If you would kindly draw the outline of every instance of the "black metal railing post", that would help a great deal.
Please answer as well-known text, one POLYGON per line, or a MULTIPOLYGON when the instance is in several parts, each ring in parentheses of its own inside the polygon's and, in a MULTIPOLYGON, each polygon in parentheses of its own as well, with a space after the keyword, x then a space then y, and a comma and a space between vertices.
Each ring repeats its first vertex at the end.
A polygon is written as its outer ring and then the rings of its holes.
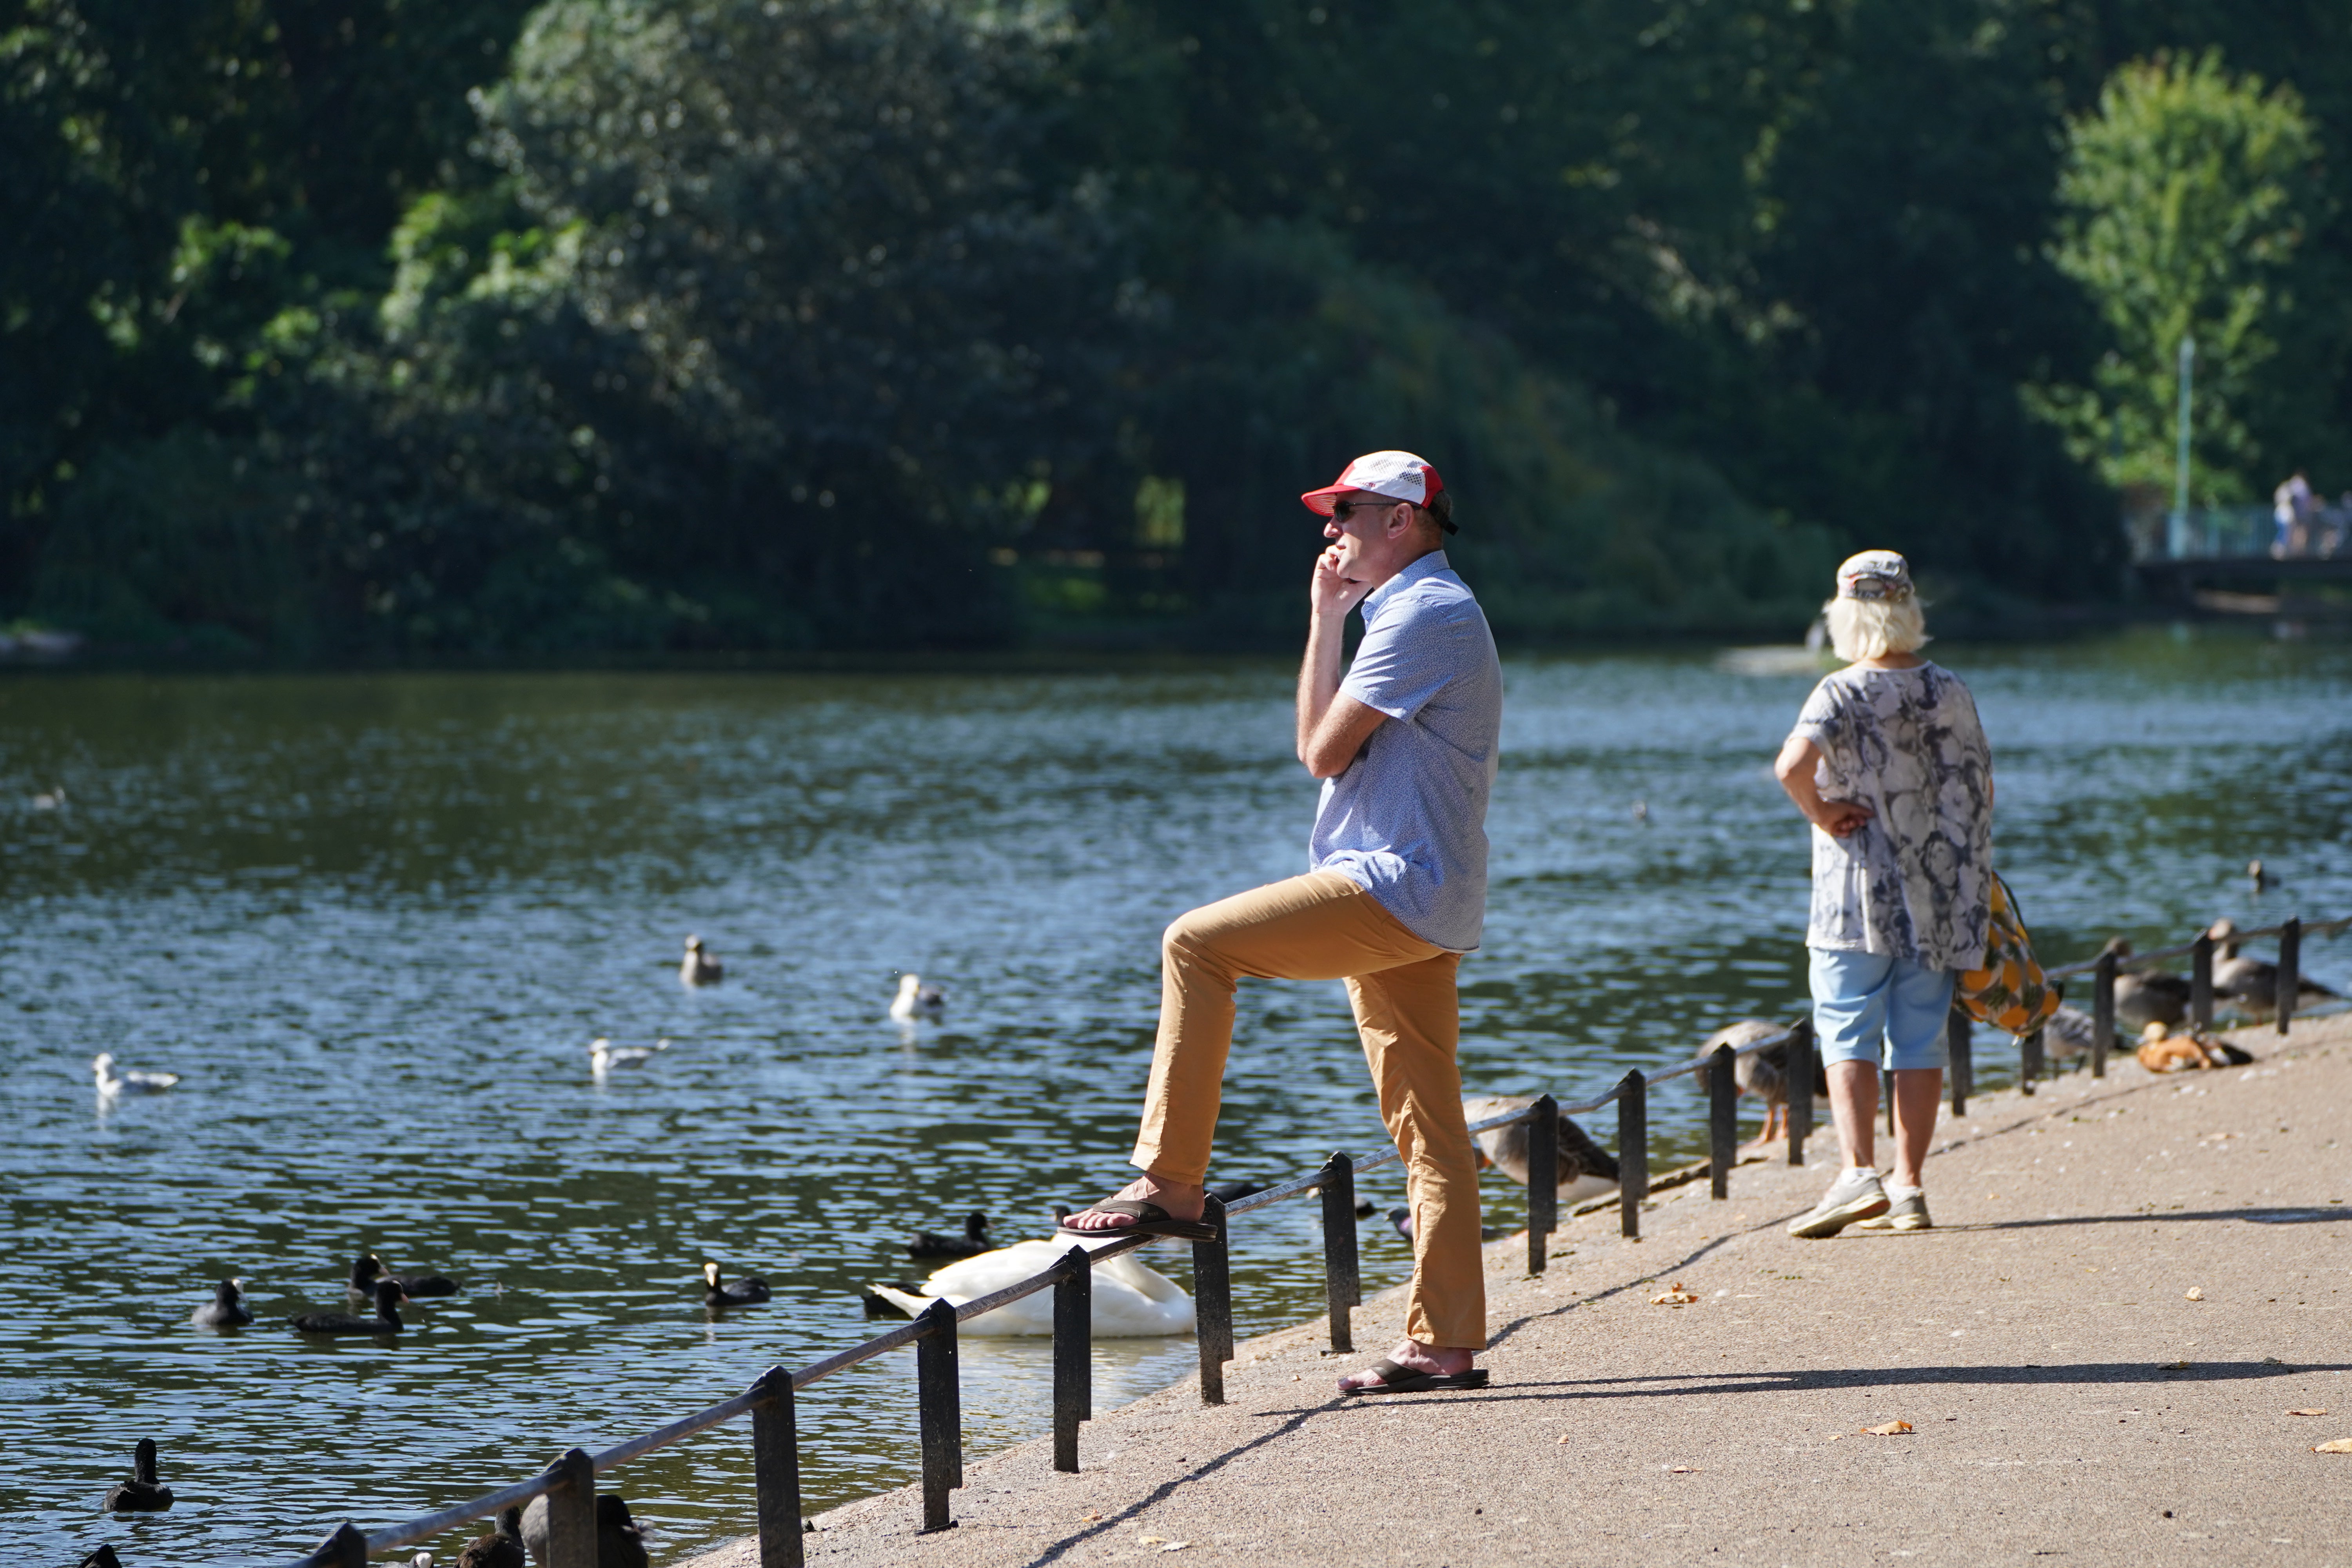
POLYGON ((367 1568, 367 1537, 356 1525, 347 1521, 326 1541, 320 1553, 339 1568, 367 1568))
POLYGON ((1548 1241, 1558 1226, 1559 1115, 1557 1100, 1549 1093, 1538 1096, 1528 1110, 1528 1173, 1527 1257, 1529 1275, 1545 1273, 1548 1262, 1548 1241))
POLYGON ((2114 951, 2105 951, 2098 956, 2094 973, 2093 1021, 2091 1049, 2091 1066, 2094 1078, 2105 1078, 2107 1055, 2112 1047, 2116 1021, 2115 1000, 2117 957, 2114 951))
POLYGON ((1709 1103, 1710 1192, 1712 1200, 1727 1200, 1730 1171, 1737 1159, 1737 1102, 1738 1088, 1736 1079, 1736 1053, 1729 1045, 1719 1045, 1710 1058, 1707 1078, 1709 1103))
POLYGON ((1792 1030, 1788 1045, 1783 1114, 1788 1142, 1788 1163, 1794 1168, 1804 1164, 1804 1143, 1813 1128, 1815 1068, 1813 1034, 1809 1026, 1792 1030))
POLYGON ((2275 999, 2277 1034, 2287 1035, 2300 988, 2299 970, 2301 925, 2300 917, 2291 917, 2283 923, 2278 942, 2277 985, 2275 999))
POLYGON ((1360 1303, 1360 1275, 1352 1160, 1343 1152, 1335 1152, 1319 1174, 1330 1347, 1334 1352, 1352 1352, 1350 1310, 1360 1303))
POLYGON ((593 1466, 591 1457, 583 1449, 574 1447, 556 1460, 551 1470, 561 1478, 561 1483, 547 1493, 547 1568, 597 1568, 597 1552, 593 1466))
POLYGON ((1192 1243, 1197 1344, 1202 1404, 1223 1405, 1223 1367, 1234 1355, 1234 1326, 1230 1279, 1229 1227, 1223 1204, 1213 1194, 1204 1199, 1203 1219, 1216 1227, 1215 1238, 1192 1243))
POLYGON ((1091 1262, 1084 1246, 1074 1243, 1062 1260, 1060 1275, 1053 1289, 1053 1370, 1054 1469, 1066 1473, 1078 1472, 1078 1426, 1091 1415, 1091 1262))
POLYGON ((2200 1035, 2210 1030, 2213 1017, 2213 994, 2212 973, 2215 944, 2210 931, 2199 934, 2195 941, 2191 959, 2191 979, 2190 1009, 2192 1028, 2200 1035))
POLYGON ((1640 1238, 1640 1208, 1648 1186, 1646 1148, 1646 1079, 1638 1069, 1629 1070, 1621 1081, 1618 1092, 1619 1151, 1621 1197, 1621 1233, 1625 1238, 1640 1238))
POLYGON ((2038 1027, 2019 1037, 2021 1052, 2019 1086, 2021 1094, 2030 1097, 2036 1093, 2036 1084, 2043 1074, 2045 1040, 2043 1028, 2038 1027))
POLYGON ((752 1436, 760 1568, 803 1568, 804 1560, 794 1392, 789 1372, 780 1365, 769 1369, 751 1387, 761 1398, 752 1410, 752 1436))
POLYGON ((1956 1120, 1965 1116, 1967 1100, 1972 1090, 1972 1021, 1965 1010, 1955 1005, 1948 1014, 1947 1040, 1951 1113, 1956 1120))
POLYGON ((950 1513, 949 1492, 963 1486, 957 1324, 954 1308, 940 1299, 922 1313, 923 1334, 916 1342, 924 1534, 956 1528, 950 1513))

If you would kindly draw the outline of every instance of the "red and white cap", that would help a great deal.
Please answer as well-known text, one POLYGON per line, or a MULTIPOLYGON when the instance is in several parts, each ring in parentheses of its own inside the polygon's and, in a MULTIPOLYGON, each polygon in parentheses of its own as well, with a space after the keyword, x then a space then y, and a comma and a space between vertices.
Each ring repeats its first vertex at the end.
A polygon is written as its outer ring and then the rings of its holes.
POLYGON ((1331 485, 1302 493, 1301 500, 1310 510, 1326 517, 1332 515, 1335 499, 1346 493, 1362 491, 1423 506, 1445 488, 1436 470, 1425 460, 1406 451, 1384 450, 1363 455, 1353 460, 1331 485))

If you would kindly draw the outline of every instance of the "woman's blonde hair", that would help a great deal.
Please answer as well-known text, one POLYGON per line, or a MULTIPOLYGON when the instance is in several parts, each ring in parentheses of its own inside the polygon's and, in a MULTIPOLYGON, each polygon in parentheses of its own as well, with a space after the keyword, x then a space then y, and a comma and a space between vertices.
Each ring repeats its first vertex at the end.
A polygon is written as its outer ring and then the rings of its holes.
POLYGON ((1915 593, 1904 593, 1901 596, 1873 599, 1832 598, 1823 605, 1823 614, 1835 656, 1850 663, 1883 657, 1890 653, 1913 653, 1931 640, 1925 627, 1923 606, 1915 593))

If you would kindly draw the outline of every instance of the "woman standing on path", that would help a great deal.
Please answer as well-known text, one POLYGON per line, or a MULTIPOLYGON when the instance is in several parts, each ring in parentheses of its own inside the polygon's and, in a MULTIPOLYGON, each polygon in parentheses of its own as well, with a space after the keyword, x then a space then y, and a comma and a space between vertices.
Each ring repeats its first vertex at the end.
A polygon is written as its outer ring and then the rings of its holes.
POLYGON ((1852 556, 1837 572, 1837 596, 1824 608, 1833 647, 1849 667, 1822 679, 1807 701, 1775 764, 1776 776, 1813 827, 1811 911, 1807 937, 1814 1021, 1845 1165, 1817 1205, 1788 1226, 1792 1237, 1823 1239, 1855 1223, 1906 1231, 1930 1227, 1922 1168, 1937 1117, 1947 1051, 1946 1028, 1958 972, 1981 967, 1989 938, 1993 791, 1990 750, 1969 690, 1954 675, 1916 654, 1929 638, 1904 557, 1876 550, 1852 556), (1896 1162, 1885 1185, 1876 1168, 1874 1135, 1882 1054, 1894 1078, 1896 1162))

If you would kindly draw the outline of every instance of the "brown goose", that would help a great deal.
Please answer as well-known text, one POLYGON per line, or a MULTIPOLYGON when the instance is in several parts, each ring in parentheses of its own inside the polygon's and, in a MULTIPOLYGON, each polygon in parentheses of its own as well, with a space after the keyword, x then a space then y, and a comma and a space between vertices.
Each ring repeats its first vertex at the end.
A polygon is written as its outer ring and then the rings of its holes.
MULTIPOLYGON (((2275 964, 2240 953, 2237 927, 2226 917, 2215 922, 2209 932, 2215 944, 2212 981, 2215 995, 2230 997, 2243 1013, 2266 1017, 2275 1012, 2278 972, 2275 964)), ((2297 1005, 2340 999, 2337 993, 2298 974, 2297 1005)))
MULTIPOLYGON (((1560 1203, 1571 1205, 1615 1190, 1619 1180, 1618 1162, 1565 1114, 1559 1118, 1556 1184, 1560 1203)), ((1482 1158, 1523 1186, 1528 1182, 1528 1126, 1524 1121, 1475 1135, 1482 1158)), ((1529 1106, 1534 1097, 1464 1097, 1465 1119, 1474 1122, 1529 1106)))
MULTIPOLYGON (((1736 1052, 1762 1040, 1780 1037, 1780 1043, 1735 1058, 1733 1072, 1739 1094, 1760 1097, 1766 1107, 1765 1121, 1756 1142, 1762 1144, 1786 1137, 1787 1075, 1790 1045, 1800 1038, 1812 1040, 1812 1022, 1808 1015, 1786 1025, 1758 1019, 1743 1019, 1714 1033, 1698 1047, 1696 1056, 1704 1062, 1719 1046, 1729 1045, 1736 1052)), ((1817 1100, 1827 1100, 1826 1067, 1815 1053, 1813 1094, 1817 1100)), ((1708 1091, 1710 1074, 1703 1067, 1693 1078, 1702 1093, 1708 1091)))
MULTIPOLYGON (((2150 1023, 2163 1023, 2168 1026, 2179 1024, 2188 1016, 2190 1002, 2190 983, 2187 977, 2158 971, 2133 971, 2118 969, 2115 985, 2115 1010, 2117 1020, 2141 1029, 2150 1023)), ((2130 942, 2121 937, 2111 938, 2102 950, 2128 960, 2133 951, 2130 942)))

